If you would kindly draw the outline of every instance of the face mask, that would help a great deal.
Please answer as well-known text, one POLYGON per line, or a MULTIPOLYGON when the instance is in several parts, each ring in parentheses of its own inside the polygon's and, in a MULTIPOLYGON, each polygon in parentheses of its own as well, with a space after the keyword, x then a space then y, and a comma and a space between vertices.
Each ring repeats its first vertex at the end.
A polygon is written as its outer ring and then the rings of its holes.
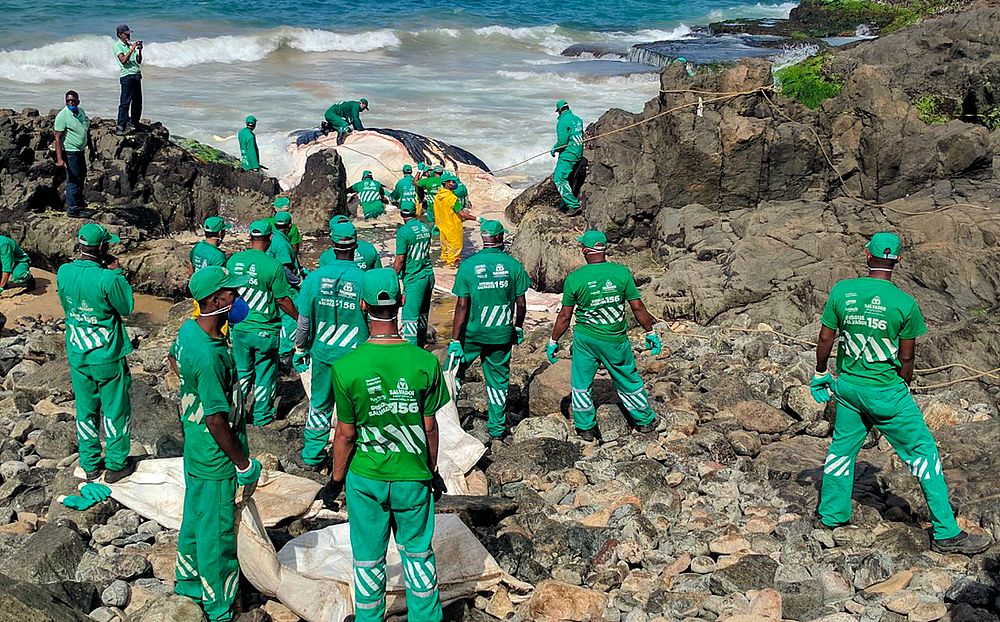
POLYGON ((78 105, 67 105, 67 109, 71 112, 75 114, 78 111, 79 107, 78 105))
POLYGON ((227 313, 227 321, 231 324, 237 324, 243 321, 249 315, 250 309, 245 300, 237 296, 231 305, 216 310, 212 312, 200 314, 205 317, 209 317, 227 313))

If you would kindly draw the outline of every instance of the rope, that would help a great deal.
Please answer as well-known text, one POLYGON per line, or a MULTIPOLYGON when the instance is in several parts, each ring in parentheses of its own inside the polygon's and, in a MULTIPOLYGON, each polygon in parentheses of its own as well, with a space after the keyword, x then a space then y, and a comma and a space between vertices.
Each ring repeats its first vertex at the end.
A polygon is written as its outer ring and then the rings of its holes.
POLYGON ((337 145, 336 149, 344 149, 372 159, 378 163, 398 180, 401 178, 396 173, 402 171, 396 171, 388 166, 378 158, 376 156, 365 153, 345 145, 337 145))

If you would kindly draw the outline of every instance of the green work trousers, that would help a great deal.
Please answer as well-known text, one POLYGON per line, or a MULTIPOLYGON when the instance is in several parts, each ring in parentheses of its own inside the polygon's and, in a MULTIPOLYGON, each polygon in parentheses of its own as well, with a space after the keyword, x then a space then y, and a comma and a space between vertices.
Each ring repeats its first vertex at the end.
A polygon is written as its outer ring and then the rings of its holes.
POLYGON ((553 174, 553 181, 562 199, 564 208, 569 211, 574 211, 580 208, 580 203, 573 193, 569 180, 570 176, 580 157, 576 155, 568 154, 562 151, 559 155, 553 174))
POLYGON ((956 536, 960 532, 949 501, 949 494, 935 440, 926 425, 920 410, 905 383, 889 386, 868 386, 855 384, 838 377, 835 387, 837 405, 833 439, 826 457, 818 512, 823 522, 831 526, 847 523, 851 517, 856 457, 871 427, 876 427, 890 443, 913 475, 917 477, 930 511, 934 539, 946 539, 956 536))
POLYGON ((338 132, 338 134, 344 134, 350 132, 352 129, 351 123, 346 119, 334 114, 330 114, 328 115, 324 115, 325 120, 330 123, 334 130, 338 132))
POLYGON ((435 223, 434 204, 434 196, 426 196, 425 202, 426 206, 426 215, 427 223, 433 227, 435 223))
POLYGON ((235 476, 221 480, 206 480, 185 474, 185 490, 182 522, 178 538, 175 574, 175 593, 191 599, 200 605, 210 622, 231 622, 234 618, 234 607, 239 580, 239 573, 235 529, 235 499, 237 484, 235 476))
POLYGON ((574 336, 571 359, 571 397, 574 425, 579 430, 591 430, 597 425, 595 408, 590 389, 599 366, 603 366, 609 373, 619 397, 637 426, 647 425, 656 419, 650 406, 643 382, 638 372, 630 341, 626 338, 616 343, 593 338, 577 331, 574 336))
POLYGON ((279 333, 262 331, 241 331, 233 329, 232 336, 233 353, 239 378, 240 390, 245 401, 253 401, 253 425, 262 426, 274 420, 276 410, 274 400, 276 391, 279 342, 279 333))
POLYGON ((501 437, 505 431, 510 371, 510 364, 512 344, 495 345, 491 344, 481 344, 473 341, 469 341, 463 344, 464 353, 463 360, 459 370, 460 376, 479 357, 482 361, 482 368, 486 390, 488 418, 487 427, 488 433, 495 438, 501 437))
MULTIPOLYGON (((281 319, 281 327, 278 354, 280 359, 288 359, 293 355, 295 347, 294 344, 294 336, 297 326, 297 321, 282 311, 280 311, 281 319)), ((290 297, 293 303, 297 303, 297 293, 293 289, 293 293, 290 297)))
POLYGON ((405 300, 401 312, 401 330, 403 338, 422 348, 426 343, 427 339, 430 306, 435 280, 433 272, 428 270, 426 274, 403 278, 403 291, 405 300))
POLYGON ((443 618, 438 589, 436 562, 432 544, 434 529, 434 503, 429 481, 377 481, 349 472, 346 483, 346 500, 349 517, 350 537, 354 561, 354 598, 356 622, 383 622, 385 618, 386 554, 391 529, 401 557, 406 588, 407 619, 411 622, 440 622, 443 618))
POLYGON ((323 463, 327 460, 328 452, 327 447, 331 436, 332 418, 335 402, 335 396, 332 383, 332 363, 323 362, 313 358, 310 365, 311 375, 311 387, 310 404, 304 430, 304 443, 301 453, 302 461, 308 465, 315 465, 323 463))
POLYGON ((17 264, 13 266, 10 279, 8 284, 15 285, 20 285, 26 283, 30 277, 30 263, 26 261, 17 264))
POLYGON ((130 389, 133 380, 125 357, 111 363, 92 365, 70 366, 71 382, 76 402, 76 423, 80 466, 86 471, 96 471, 100 466, 102 450, 99 431, 103 421, 106 450, 105 455, 105 467, 113 471, 124 468, 130 449, 130 424, 131 418, 130 389))

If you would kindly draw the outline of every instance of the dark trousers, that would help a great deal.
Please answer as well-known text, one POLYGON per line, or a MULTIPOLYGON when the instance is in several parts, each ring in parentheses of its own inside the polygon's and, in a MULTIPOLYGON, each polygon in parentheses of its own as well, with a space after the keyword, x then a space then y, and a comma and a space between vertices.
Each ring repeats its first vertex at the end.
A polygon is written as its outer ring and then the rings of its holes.
POLYGON ((141 75, 131 75, 120 78, 121 89, 120 104, 118 109, 117 124, 118 127, 124 129, 129 121, 136 126, 139 124, 142 110, 142 98, 141 75))
POLYGON ((81 209, 85 206, 83 191, 87 171, 84 151, 68 151, 63 153, 66 164, 66 196, 65 200, 67 212, 71 214, 81 209))

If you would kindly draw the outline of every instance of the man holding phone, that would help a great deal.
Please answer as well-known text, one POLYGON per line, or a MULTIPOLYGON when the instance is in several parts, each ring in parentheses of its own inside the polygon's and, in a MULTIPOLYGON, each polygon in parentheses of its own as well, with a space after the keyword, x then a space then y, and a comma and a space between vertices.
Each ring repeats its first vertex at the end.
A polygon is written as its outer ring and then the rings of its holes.
POLYGON ((117 119, 116 135, 122 136, 129 132, 133 132, 141 127, 140 120, 142 110, 141 65, 143 61, 143 40, 131 41, 132 30, 125 24, 119 24, 116 29, 117 39, 114 50, 120 66, 120 75, 121 93, 117 119))

